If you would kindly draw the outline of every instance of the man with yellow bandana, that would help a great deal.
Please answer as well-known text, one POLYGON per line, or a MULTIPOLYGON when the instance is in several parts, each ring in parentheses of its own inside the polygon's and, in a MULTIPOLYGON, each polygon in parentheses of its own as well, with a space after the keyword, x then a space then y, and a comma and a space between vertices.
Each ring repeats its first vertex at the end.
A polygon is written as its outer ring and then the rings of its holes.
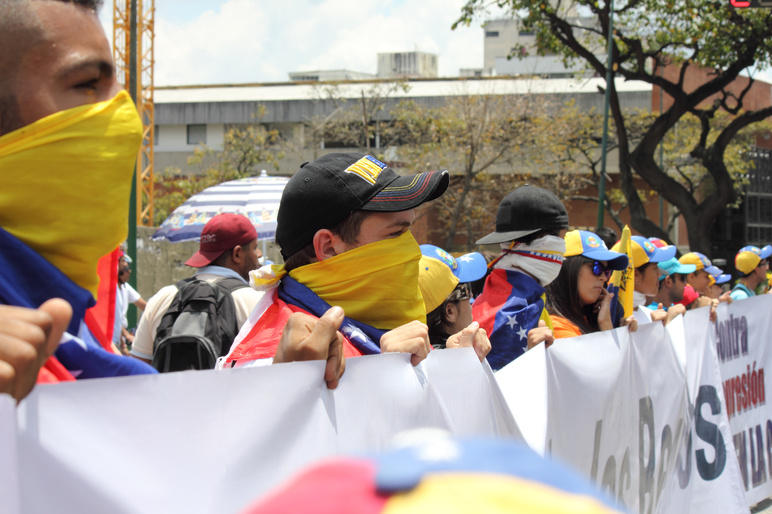
MULTIPOLYGON (((141 123, 131 100, 116 82, 110 47, 97 16, 98 1, 26 0, 0 0, 0 119, 0 305, 7 306, 0 310, 0 392, 9 392, 19 401, 31 388, 41 366, 60 341, 64 328, 72 335, 78 334, 86 309, 93 304, 98 281, 96 270, 98 259, 116 248, 126 237, 129 195, 133 165, 141 139, 141 123)), ((138 371, 131 359, 113 356, 122 360, 104 362, 112 374, 126 374, 138 371)), ((91 351, 91 356, 104 357, 108 352, 91 351)), ((63 342, 77 339, 65 334, 63 342)))
POLYGON ((385 352, 410 352, 414 366, 430 352, 423 299, 418 287, 418 265, 422 252, 409 230, 415 219, 414 208, 443 194, 449 184, 448 171, 427 172, 409 176, 399 176, 385 164, 368 155, 352 153, 334 153, 304 164, 288 183, 281 198, 276 238, 286 263, 282 266, 266 267, 251 274, 251 285, 266 292, 250 317, 251 327, 243 329, 220 367, 244 366, 257 360, 273 358, 273 362, 322 359, 329 360, 325 380, 334 388, 343 369, 344 357, 385 352))

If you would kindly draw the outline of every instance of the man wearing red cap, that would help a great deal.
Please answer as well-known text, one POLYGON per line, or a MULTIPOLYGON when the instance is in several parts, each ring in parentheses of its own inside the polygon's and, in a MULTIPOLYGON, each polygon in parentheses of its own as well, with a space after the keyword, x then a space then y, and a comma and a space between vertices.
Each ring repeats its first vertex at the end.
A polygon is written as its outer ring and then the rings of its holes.
MULTIPOLYGON (((263 294, 247 286, 249 279, 249 272, 259 267, 258 260, 262 255, 257 246, 257 232, 246 216, 238 214, 224 213, 214 217, 204 227, 201 234, 199 251, 184 264, 198 269, 194 277, 212 283, 217 283, 227 278, 239 279, 245 286, 233 290, 231 294, 234 302, 238 327, 244 323, 263 294)), ((149 363, 152 361, 154 340, 161 320, 177 295, 178 289, 175 284, 163 288, 149 300, 143 316, 140 321, 130 354, 139 359, 149 363)), ((230 343, 223 350, 228 351, 230 343)))

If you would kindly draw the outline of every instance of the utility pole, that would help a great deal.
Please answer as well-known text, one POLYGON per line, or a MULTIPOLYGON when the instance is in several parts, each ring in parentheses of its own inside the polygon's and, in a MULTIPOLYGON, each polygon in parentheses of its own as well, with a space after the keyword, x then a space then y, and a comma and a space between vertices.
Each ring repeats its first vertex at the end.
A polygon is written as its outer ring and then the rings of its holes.
POLYGON ((608 55, 607 62, 606 84, 603 125, 601 167, 598 205, 597 228, 604 227, 606 172, 608 137, 608 122, 610 99, 610 94, 613 83, 613 23, 614 1, 610 0, 609 11, 608 45, 607 48, 608 55))

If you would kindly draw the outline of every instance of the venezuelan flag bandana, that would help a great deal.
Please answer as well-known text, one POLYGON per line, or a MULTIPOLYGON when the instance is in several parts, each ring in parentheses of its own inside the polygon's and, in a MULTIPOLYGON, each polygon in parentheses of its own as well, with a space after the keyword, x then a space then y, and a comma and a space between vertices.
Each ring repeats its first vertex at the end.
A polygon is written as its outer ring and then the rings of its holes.
POLYGON ((129 95, 123 91, 110 100, 71 109, 54 114, 0 137, 0 226, 34 250, 78 285, 96 296, 98 281, 96 270, 99 259, 117 247, 126 237, 131 179, 142 137, 142 124, 129 95))
MULTIPOLYGON (((342 307, 347 317, 382 330, 391 330, 414 320, 426 321, 425 307, 418 285, 419 262, 421 255, 420 247, 409 231, 398 237, 375 242, 350 250, 323 261, 313 263, 291 270, 289 276, 312 291, 326 303, 342 307)), ((286 275, 283 266, 271 266, 271 274, 252 272, 251 283, 257 290, 272 285, 286 275)))

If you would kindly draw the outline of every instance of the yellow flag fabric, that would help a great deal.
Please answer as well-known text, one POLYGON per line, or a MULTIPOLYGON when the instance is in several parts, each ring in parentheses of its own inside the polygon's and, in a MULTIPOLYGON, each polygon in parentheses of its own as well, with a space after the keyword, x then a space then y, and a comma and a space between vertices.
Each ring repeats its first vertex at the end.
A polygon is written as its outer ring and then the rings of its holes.
POLYGON ((142 137, 142 124, 131 98, 124 90, 111 100, 70 109, 54 114, 0 137, 0 226, 37 252, 76 283, 96 296, 98 283, 97 264, 100 258, 118 246, 127 236, 131 180, 142 137))
POLYGON ((545 514, 555 514, 569 512, 588 514, 610 514, 616 511, 594 498, 561 490, 536 481, 491 473, 446 472, 442 473, 427 474, 415 488, 409 491, 392 495, 385 503, 381 514, 416 514, 478 512, 489 514, 499 514, 523 512, 545 514))
MULTIPOLYGON (((623 308, 625 318, 633 315, 634 272, 635 266, 631 242, 631 233, 629 227, 626 225, 623 230, 620 239, 618 251, 628 256, 628 264, 627 269, 614 271, 610 279, 608 289, 616 295, 616 299, 623 308)), ((612 306, 617 303, 612 301, 612 306)))
MULTIPOLYGON (((419 261, 421 257, 420 247, 409 231, 396 238, 392 238, 372 243, 350 250, 331 258, 296 268, 290 272, 289 276, 306 286, 329 304, 341 306, 348 317, 383 330, 390 330, 414 320, 426 323, 426 313, 423 299, 418 286, 419 261)), ((287 274, 282 265, 273 265, 269 270, 265 267, 250 273, 250 282, 253 288, 260 290, 274 285, 287 274)))
POLYGON ((546 294, 547 293, 543 294, 541 298, 544 303, 545 307, 543 308, 542 313, 539 319, 545 321, 546 325, 550 330, 554 330, 550 315, 549 314, 546 307, 546 294))

